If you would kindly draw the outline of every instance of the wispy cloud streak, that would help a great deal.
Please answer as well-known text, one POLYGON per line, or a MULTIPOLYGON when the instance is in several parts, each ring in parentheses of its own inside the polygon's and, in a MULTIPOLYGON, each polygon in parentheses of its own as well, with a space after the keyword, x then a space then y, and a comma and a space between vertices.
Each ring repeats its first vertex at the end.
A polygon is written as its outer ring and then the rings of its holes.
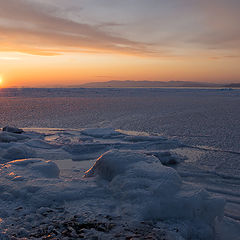
POLYGON ((211 56, 218 50, 217 56, 240 54, 240 30, 239 26, 240 18, 240 0, 173 0, 169 1, 161 0, 123 0, 119 1, 105 0, 50 0, 0 0, 0 51, 15 51, 31 54, 49 56, 58 55, 64 52, 93 53, 119 53, 145 56, 180 57, 198 53, 211 51, 211 56))
POLYGON ((150 45, 130 40, 120 36, 114 36, 113 34, 104 31, 97 26, 75 22, 69 19, 51 14, 57 11, 57 9, 44 9, 44 6, 34 3, 34 1, 18 0, 0 0, 1 9, 0 10, 0 51, 15 51, 33 54, 50 56, 59 54, 70 51, 75 52, 96 52, 105 53, 115 52, 129 54, 151 54, 150 45))

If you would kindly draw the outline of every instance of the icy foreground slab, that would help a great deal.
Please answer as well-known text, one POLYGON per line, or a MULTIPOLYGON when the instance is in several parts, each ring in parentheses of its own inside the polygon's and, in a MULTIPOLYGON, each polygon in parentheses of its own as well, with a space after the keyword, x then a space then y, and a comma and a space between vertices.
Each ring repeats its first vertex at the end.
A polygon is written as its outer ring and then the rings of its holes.
POLYGON ((214 239, 216 222, 220 222, 224 209, 224 199, 213 197, 205 190, 183 182, 177 171, 161 163, 169 164, 173 158, 179 160, 173 163, 183 161, 182 157, 173 154, 168 150, 178 146, 178 142, 159 137, 132 136, 110 129, 86 130, 72 130, 49 130, 38 132, 25 131, 21 134, 6 132, 0 134, 5 134, 0 142, 0 188, 1 192, 0 197, 0 239, 10 239, 15 235, 19 239, 42 239, 49 235, 61 238, 66 237, 90 239, 93 235, 101 239, 124 239, 130 236, 134 230, 136 235, 149 237, 154 235, 153 239, 214 239), (90 168, 84 173, 83 165, 87 162, 94 162, 90 168), (73 163, 77 164, 73 168, 69 167, 73 163), (66 230, 66 226, 70 226, 72 230, 66 230))

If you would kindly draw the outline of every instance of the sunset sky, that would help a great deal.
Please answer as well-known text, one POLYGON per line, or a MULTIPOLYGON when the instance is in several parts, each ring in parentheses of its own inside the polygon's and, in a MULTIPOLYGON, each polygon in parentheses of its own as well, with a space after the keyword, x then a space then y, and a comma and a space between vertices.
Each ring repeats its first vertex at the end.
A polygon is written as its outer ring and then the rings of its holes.
POLYGON ((173 80, 215 82, 240 82, 240 0, 234 0, 50 0, 0 0, 0 84, 4 87, 22 86, 31 87, 73 86, 88 82, 118 80, 149 80, 168 81, 173 80))

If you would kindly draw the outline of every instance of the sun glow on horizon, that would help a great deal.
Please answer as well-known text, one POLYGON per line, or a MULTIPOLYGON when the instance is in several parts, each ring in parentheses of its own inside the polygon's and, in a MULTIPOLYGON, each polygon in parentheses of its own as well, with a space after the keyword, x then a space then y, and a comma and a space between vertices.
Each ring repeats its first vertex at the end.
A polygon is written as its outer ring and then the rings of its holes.
POLYGON ((85 83, 117 80, 154 81, 181 81, 227 83, 240 83, 240 73, 239 69, 240 51, 239 15, 240 1, 233 0, 225 1, 199 1, 193 5, 191 0, 182 1, 176 0, 169 1, 159 0, 140 1, 136 7, 135 1, 121 1, 115 4, 109 4, 109 0, 76 1, 72 0, 58 2, 58 0, 47 1, 13 0, 3 1, 1 2, 0 33, 0 44, 0 87, 60 87, 79 86, 85 83), (76 9, 70 13, 68 9, 76 9), (177 24, 173 16, 179 20, 177 24), (81 10, 81 17, 77 14, 81 10))

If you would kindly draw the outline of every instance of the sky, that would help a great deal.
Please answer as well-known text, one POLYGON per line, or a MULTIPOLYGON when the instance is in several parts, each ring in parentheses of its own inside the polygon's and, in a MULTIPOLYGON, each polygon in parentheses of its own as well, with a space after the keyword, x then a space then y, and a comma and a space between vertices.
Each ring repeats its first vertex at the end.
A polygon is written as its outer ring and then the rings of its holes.
POLYGON ((0 83, 2 87, 43 87, 76 86, 88 82, 98 82, 114 80, 188 81, 215 82, 223 83, 240 82, 240 0, 112 0, 0 0, 0 83))

